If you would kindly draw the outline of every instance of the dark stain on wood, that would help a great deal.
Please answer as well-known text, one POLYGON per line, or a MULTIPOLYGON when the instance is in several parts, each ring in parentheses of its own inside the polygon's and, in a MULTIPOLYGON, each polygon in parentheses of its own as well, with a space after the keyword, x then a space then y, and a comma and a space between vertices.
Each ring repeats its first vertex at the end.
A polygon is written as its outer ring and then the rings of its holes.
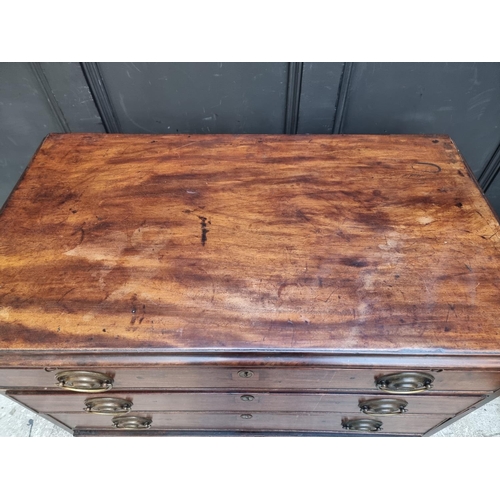
POLYGON ((340 261, 343 265, 360 268, 367 267, 370 265, 365 259, 361 258, 341 258, 340 261))
POLYGON ((142 323, 145 317, 146 313, 146 307, 144 304, 142 307, 142 313, 140 318, 139 319, 139 324, 143 324, 142 323))
MULTIPOLYGON (((209 231, 207 227, 207 218, 202 216, 198 216, 201 222, 200 221, 201 227, 201 243, 204 247, 207 241, 207 235, 209 231)), ((208 224, 212 224, 211 223, 208 219, 208 224)))

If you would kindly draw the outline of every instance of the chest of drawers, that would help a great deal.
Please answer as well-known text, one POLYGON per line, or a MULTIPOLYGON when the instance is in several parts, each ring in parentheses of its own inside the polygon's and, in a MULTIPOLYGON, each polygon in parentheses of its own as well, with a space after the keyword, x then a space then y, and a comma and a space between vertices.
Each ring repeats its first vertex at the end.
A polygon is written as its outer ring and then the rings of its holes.
POLYGON ((0 391, 79 436, 98 435, 250 434, 337 435, 429 435, 495 397, 500 391, 500 322, 497 315, 500 296, 500 226, 451 140, 445 136, 390 136, 140 135, 60 134, 46 138, 0 214, 0 391))

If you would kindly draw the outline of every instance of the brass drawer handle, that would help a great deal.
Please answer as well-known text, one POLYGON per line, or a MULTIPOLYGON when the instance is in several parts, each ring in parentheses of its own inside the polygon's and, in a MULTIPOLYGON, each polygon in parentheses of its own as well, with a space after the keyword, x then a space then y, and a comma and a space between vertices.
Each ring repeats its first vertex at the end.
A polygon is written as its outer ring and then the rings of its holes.
POLYGON ((251 395, 245 394, 247 395, 242 395, 240 398, 242 401, 249 402, 254 400, 255 399, 253 395, 251 395))
POLYGON ((418 372, 401 372, 383 376, 377 379, 376 384, 377 388, 385 392, 400 394, 409 394, 421 392, 431 389, 434 378, 433 376, 426 373, 418 372))
POLYGON ((120 416, 112 418, 112 424, 115 428, 122 429, 149 429, 153 423, 151 418, 136 416, 120 416))
POLYGON ((342 428, 347 430, 360 431, 377 432, 382 430, 382 422, 378 420, 370 419, 346 419, 342 421, 342 428))
POLYGON ((242 414, 239 416, 243 419, 251 419, 253 416, 250 414, 242 414))
POLYGON ((82 371, 64 371, 56 374, 57 385, 62 388, 73 391, 91 393, 105 392, 111 389, 113 385, 113 379, 107 375, 98 372, 82 371))
POLYGON ((84 410, 89 413, 103 415, 116 414, 120 414, 129 413, 132 406, 132 402, 124 399, 118 398, 97 398, 87 399, 85 402, 85 406, 84 410))
POLYGON ((370 414, 379 415, 377 414, 386 415, 404 413, 408 411, 406 407, 408 404, 408 402, 402 399, 370 399, 372 400, 360 401, 359 403, 359 407, 362 412, 366 414, 370 414))

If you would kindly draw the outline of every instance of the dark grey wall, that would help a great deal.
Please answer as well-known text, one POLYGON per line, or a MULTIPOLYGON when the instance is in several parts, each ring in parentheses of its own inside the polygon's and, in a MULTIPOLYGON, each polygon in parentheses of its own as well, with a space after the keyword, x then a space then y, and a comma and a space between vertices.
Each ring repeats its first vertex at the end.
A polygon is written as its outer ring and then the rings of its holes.
POLYGON ((200 63, 195 65, 187 63, 107 63, 98 65, 121 133, 262 133, 277 134, 282 133, 285 116, 285 105, 287 86, 287 64, 251 63, 200 63))
POLYGON ((79 63, 0 63, 0 207, 4 203, 36 150, 45 136, 51 132, 104 132, 103 126, 79 63))
POLYGON ((500 63, 1 63, 0 68, 0 206, 4 202, 44 136, 50 132, 178 133, 433 133, 450 135, 462 152, 496 211, 500 213, 500 106, 500 63))

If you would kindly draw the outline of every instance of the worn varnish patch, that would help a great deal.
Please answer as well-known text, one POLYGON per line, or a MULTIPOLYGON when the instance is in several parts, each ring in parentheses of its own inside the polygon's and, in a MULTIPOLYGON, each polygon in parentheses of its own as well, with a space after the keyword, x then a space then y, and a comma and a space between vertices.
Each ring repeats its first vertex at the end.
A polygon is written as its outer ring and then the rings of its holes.
POLYGON ((500 294, 500 227, 451 140, 443 136, 181 136, 70 134, 49 136, 0 215, 0 350, 19 349, 273 349, 313 350, 467 352, 500 351, 500 328, 497 317, 500 294))

